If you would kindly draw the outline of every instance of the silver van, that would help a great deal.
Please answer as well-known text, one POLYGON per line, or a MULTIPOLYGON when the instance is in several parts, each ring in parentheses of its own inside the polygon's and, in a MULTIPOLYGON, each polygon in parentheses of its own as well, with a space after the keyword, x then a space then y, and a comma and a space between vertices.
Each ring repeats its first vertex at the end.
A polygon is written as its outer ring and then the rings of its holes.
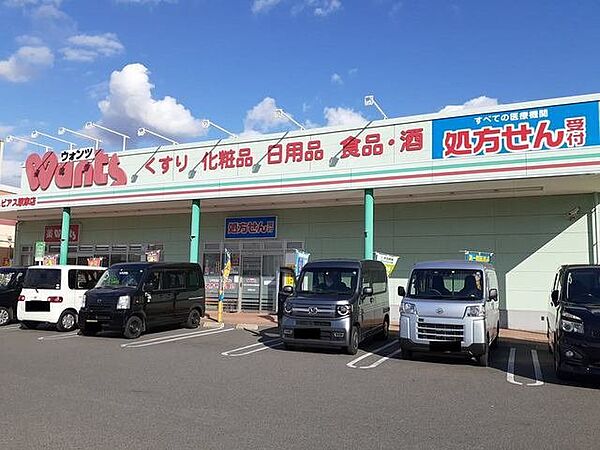
POLYGON ((349 354, 356 354, 361 341, 373 335, 386 340, 389 334, 390 313, 387 272, 382 262, 367 260, 323 260, 307 263, 299 275, 296 286, 283 286, 283 292, 290 295, 283 304, 282 322, 280 326, 281 336, 286 348, 299 345, 343 348, 349 354))
POLYGON ((475 357, 481 366, 488 366, 489 349, 497 344, 499 331, 499 316, 498 283, 495 270, 490 264, 462 261, 420 262, 413 267, 407 290, 400 286, 397 293, 403 298, 400 307, 400 328, 399 337, 403 359, 411 359, 414 352, 432 352, 464 354, 469 357, 475 357))

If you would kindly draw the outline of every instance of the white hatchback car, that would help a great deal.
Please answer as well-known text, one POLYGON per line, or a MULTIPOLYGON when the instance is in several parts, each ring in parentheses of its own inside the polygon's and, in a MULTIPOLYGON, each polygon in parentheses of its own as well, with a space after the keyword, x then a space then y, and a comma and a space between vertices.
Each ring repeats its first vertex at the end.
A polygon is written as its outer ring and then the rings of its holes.
POLYGON ((78 319, 77 315, 82 305, 83 297, 86 291, 94 287, 99 279, 106 269, 98 267, 66 265, 64 266, 33 266, 29 268, 25 277, 22 290, 17 303, 17 318, 22 322, 22 328, 34 328, 40 323, 46 323, 55 324, 58 331, 71 331, 77 327, 78 319))

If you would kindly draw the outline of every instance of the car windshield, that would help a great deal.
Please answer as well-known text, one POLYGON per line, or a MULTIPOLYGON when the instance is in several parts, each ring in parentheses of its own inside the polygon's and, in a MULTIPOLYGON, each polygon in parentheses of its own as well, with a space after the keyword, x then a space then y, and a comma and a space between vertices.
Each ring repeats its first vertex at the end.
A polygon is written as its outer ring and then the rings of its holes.
POLYGON ((413 298, 440 298, 454 300, 478 300, 483 298, 482 272, 478 270, 460 269, 418 269, 413 271, 409 285, 409 296, 413 298))
POLYGON ((358 279, 358 269, 330 268, 308 268, 303 271, 298 282, 298 291, 303 294, 314 295, 326 294, 345 295, 350 295, 356 290, 358 279))
POLYGON ((61 269, 29 269, 26 274, 24 279, 23 288, 36 289, 48 289, 59 290, 61 287, 61 269))
POLYGON ((140 268, 126 267, 121 267, 117 268, 109 268, 102 276, 95 287, 98 288, 108 288, 131 287, 138 287, 142 279, 144 269, 140 268))
POLYGON ((581 269, 573 269, 568 272, 566 280, 565 291, 565 297, 567 302, 583 304, 600 304, 600 269, 596 268, 583 268, 581 269))
POLYGON ((17 279, 17 271, 11 270, 0 270, 0 289, 8 289, 12 288, 15 284, 17 279))

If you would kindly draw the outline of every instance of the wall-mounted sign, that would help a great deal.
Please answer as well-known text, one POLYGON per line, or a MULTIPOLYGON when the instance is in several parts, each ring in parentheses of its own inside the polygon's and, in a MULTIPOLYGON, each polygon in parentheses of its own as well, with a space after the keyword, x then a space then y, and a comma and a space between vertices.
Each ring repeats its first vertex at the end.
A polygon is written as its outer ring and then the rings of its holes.
POLYGON ((391 255, 379 252, 374 252, 375 256, 375 260, 383 263, 386 269, 388 277, 391 275, 395 268, 399 257, 394 255, 391 255))
MULTIPOLYGON (((62 225, 48 225, 44 227, 44 241, 47 243, 57 243, 61 242, 62 225)), ((70 225, 69 236, 69 242, 79 242, 80 228, 79 224, 70 225)))
POLYGON ((584 103, 556 106, 527 108, 523 109, 437 120, 433 121, 433 159, 440 159, 514 153, 522 153, 531 151, 576 148, 600 144, 599 113, 598 101, 584 103))
POLYGON ((93 267, 100 267, 102 266, 102 262, 104 258, 105 257, 89 257, 91 258, 87 258, 87 265, 93 267))
POLYGON ((486 263, 491 263, 492 258, 495 253, 489 252, 473 251, 465 250, 464 252, 466 261, 472 261, 486 263))
POLYGON ((264 217, 250 217, 226 218, 225 223, 225 239, 252 239, 277 238, 277 216, 266 216, 264 217))
POLYGON ((35 243, 34 252, 34 258, 35 262, 42 262, 44 261, 45 251, 46 246, 44 241, 38 241, 35 243))

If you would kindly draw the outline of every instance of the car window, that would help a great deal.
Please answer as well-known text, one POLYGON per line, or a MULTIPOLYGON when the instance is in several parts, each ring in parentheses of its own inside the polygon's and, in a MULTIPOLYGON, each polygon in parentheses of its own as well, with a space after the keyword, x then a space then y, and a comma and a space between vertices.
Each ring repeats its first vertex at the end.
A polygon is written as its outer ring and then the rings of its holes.
POLYGON ((186 279, 184 270, 170 270, 165 272, 164 279, 164 289, 184 289, 186 284, 185 279, 186 279))
POLYGON ((202 288, 203 286, 203 282, 202 278, 197 270, 189 270, 187 273, 188 277, 188 281, 187 283, 188 289, 192 290, 196 290, 202 288))
POLYGON ((161 280, 163 272, 154 270, 150 272, 146 281, 146 285, 147 284, 151 285, 153 290, 160 290, 161 288, 161 280))
POLYGON ((379 294, 387 292, 387 274, 384 268, 373 268, 372 271, 372 283, 374 294, 379 294))
POLYGON ((61 290, 61 269, 29 269, 26 274, 23 286, 24 288, 39 289, 46 289, 61 290))

